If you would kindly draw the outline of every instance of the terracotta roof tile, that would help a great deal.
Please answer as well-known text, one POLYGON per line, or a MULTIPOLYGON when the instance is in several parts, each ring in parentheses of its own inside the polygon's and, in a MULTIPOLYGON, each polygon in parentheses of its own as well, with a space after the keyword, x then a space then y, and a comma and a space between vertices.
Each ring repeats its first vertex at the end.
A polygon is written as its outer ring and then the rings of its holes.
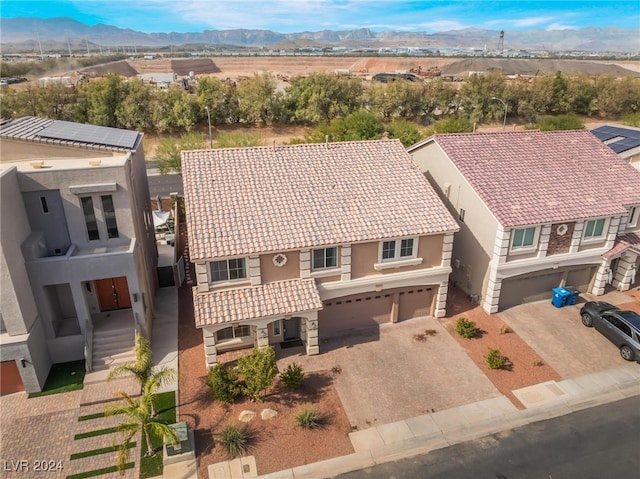
POLYGON ((292 279, 253 286, 231 289, 227 289, 204 293, 199 293, 196 287, 193 288, 194 309, 196 327, 202 327, 208 325, 221 324, 273 316, 283 316, 322 309, 322 303, 314 279, 292 279))
POLYGON ((627 234, 619 236, 616 239, 613 248, 608 251, 602 255, 605 259, 609 259, 617 257, 625 251, 629 249, 632 249, 637 252, 640 252, 640 234, 636 233, 627 233, 627 234))
MULTIPOLYGON (((504 227, 564 221, 594 217, 624 214, 626 205, 640 203, 640 172, 636 170, 588 131, 519 131, 513 132, 435 135, 433 139, 447 155, 504 227)), ((423 143, 410 148, 411 151, 423 143)))
POLYGON ((185 194, 191 259, 196 260, 373 240, 391 237, 433 234, 457 230, 458 226, 400 142, 396 140, 379 140, 320 144, 204 150, 182 152, 182 172, 185 194))

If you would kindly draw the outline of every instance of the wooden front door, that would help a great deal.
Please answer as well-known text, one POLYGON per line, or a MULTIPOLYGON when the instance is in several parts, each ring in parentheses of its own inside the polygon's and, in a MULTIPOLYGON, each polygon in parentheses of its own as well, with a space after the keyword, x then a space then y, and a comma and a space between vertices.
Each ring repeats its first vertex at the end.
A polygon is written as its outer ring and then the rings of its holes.
POLYGON ((99 301, 101 311, 105 311, 132 307, 131 303, 127 280, 126 277, 117 277, 94 281, 99 301))

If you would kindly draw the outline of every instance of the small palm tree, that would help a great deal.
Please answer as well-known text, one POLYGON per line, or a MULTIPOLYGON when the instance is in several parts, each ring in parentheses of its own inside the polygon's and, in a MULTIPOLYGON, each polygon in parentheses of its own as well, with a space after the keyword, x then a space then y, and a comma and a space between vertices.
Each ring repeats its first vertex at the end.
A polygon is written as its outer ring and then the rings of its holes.
MULTIPOLYGON (((153 369, 152 351, 149 342, 145 337, 138 333, 136 336, 135 349, 135 361, 122 364, 115 367, 110 370, 107 380, 111 380, 115 378, 128 375, 133 376, 140 386, 141 395, 148 383, 154 384, 154 389, 152 393, 160 387, 176 380, 177 374, 174 369, 165 367, 153 369)), ((152 401, 152 414, 155 418, 156 413, 154 405, 152 401)))
POLYGON ((145 458, 156 454, 151 440, 151 434, 161 437, 164 441, 175 445, 179 441, 176 432, 166 424, 156 419, 153 413, 153 391, 159 386, 150 380, 139 398, 133 398, 124 392, 118 392, 122 400, 120 404, 107 407, 104 414, 110 416, 122 414, 124 421, 115 428, 121 434, 123 440, 118 449, 117 458, 117 468, 122 476, 125 471, 125 466, 129 459, 132 438, 142 431, 146 437, 146 449, 145 458))

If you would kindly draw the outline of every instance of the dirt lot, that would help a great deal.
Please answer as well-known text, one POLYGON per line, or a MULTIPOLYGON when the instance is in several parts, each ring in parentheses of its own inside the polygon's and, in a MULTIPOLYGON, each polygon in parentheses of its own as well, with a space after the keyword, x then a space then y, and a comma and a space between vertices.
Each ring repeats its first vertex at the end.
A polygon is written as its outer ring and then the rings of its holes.
POLYGON ((325 72, 332 73, 338 70, 349 70, 352 74, 371 75, 384 72, 408 71, 420 67, 424 70, 436 67, 444 74, 466 76, 469 71, 500 71, 508 75, 524 75, 551 74, 560 71, 570 74, 581 73, 591 75, 640 76, 640 61, 618 62, 539 59, 446 58, 442 57, 331 57, 299 56, 293 57, 279 56, 257 57, 227 57, 137 60, 119 61, 82 70, 98 76, 111 72, 128 77, 144 73, 173 72, 182 77, 193 71, 195 75, 207 75, 222 78, 234 78, 250 76, 255 73, 268 72, 276 76, 290 76, 307 75, 314 72, 325 72))

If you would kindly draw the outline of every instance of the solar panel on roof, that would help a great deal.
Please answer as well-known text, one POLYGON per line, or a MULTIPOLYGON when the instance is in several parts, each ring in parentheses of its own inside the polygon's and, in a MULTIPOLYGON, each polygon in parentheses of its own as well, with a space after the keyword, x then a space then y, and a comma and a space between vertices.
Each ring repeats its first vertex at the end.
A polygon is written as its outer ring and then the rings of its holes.
POLYGON ((125 130, 107 127, 91 125, 62 121, 55 121, 54 123, 38 132, 37 136, 47 138, 116 147, 130 149, 134 147, 137 141, 139 133, 135 131, 125 130))
POLYGON ((640 146, 640 131, 621 127, 605 125, 591 130, 591 133, 603 142, 619 137, 621 139, 607 144, 614 152, 619 153, 629 150, 636 147, 640 146))

